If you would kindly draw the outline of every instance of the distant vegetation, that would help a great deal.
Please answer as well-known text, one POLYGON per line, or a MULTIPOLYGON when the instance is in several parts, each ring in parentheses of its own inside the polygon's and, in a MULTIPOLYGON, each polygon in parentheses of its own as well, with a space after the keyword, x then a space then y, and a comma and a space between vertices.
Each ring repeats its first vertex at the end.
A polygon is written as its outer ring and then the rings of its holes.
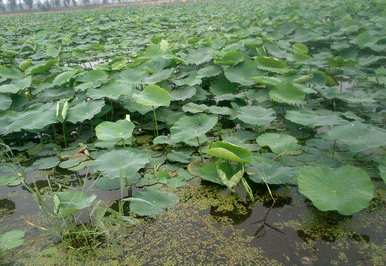
POLYGON ((12 12, 25 11, 40 10, 44 11, 56 9, 60 9, 72 7, 92 5, 101 5, 126 3, 147 2, 153 2, 150 0, 145 1, 139 0, 0 0, 0 13, 5 12, 12 12))

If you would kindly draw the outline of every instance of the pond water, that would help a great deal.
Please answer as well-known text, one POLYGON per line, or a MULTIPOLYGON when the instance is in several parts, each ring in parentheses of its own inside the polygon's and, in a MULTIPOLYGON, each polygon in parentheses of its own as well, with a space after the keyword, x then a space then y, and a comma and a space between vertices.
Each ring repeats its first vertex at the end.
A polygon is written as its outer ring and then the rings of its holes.
MULTIPOLYGON (((111 225, 111 237, 92 251, 79 251, 66 248, 52 234, 31 194, 22 187, 0 188, 0 220, 4 231, 16 228, 23 228, 27 230, 25 244, 4 258, 5 262, 11 265, 66 265, 70 264, 105 265, 161 265, 190 265, 194 264, 217 265, 349 265, 383 265, 386 260, 386 244, 384 232, 386 227, 385 185, 377 183, 377 197, 372 202, 369 208, 355 215, 346 217, 330 212, 319 212, 292 187, 272 187, 274 202, 264 186, 256 186, 254 190, 258 200, 253 206, 249 206, 238 197, 218 187, 208 184, 199 185, 197 183, 178 190, 180 202, 176 208, 161 215, 156 219, 147 219, 135 226, 111 225), (62 261, 59 256, 67 256, 62 261)), ((110 205, 120 197, 120 192, 100 191, 94 188, 92 181, 86 181, 82 188, 97 194, 98 198, 110 205)), ((40 172, 28 178, 36 181, 43 191, 47 184, 45 176, 40 172)))

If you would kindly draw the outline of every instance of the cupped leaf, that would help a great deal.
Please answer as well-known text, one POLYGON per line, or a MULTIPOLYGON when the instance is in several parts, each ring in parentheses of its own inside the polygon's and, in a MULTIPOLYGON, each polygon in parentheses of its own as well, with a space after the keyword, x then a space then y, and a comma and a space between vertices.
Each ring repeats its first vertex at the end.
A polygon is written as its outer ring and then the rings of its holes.
POLYGON ((85 192, 79 191, 65 191, 63 192, 56 192, 53 197, 54 205, 54 210, 56 214, 62 217, 66 217, 72 215, 85 208, 90 207, 96 198, 96 195, 92 195, 88 196, 85 192))
POLYGON ((174 143, 185 141, 202 136, 212 129, 217 123, 218 119, 217 116, 213 116, 204 114, 198 114, 196 115, 188 116, 184 116, 177 120, 175 124, 170 129, 171 135, 171 139, 174 143))
POLYGON ((322 211, 330 211, 335 210, 344 215, 351 215, 367 207, 370 201, 374 196, 374 187, 367 173, 363 170, 357 167, 348 165, 338 168, 334 168, 310 166, 301 168, 301 169, 297 178, 300 194, 301 193, 312 201, 315 207, 322 211))
POLYGON ((105 121, 99 124, 95 129, 97 138, 102 141, 116 141, 129 139, 132 135, 135 125, 128 119, 125 119, 114 122, 105 121))
POLYGON ((189 164, 188 169, 189 173, 202 179, 209 182, 221 185, 224 185, 221 180, 219 176, 218 176, 216 163, 212 161, 204 162, 198 161, 194 161, 189 164))
POLYGON ((144 88, 144 89, 142 93, 134 96, 135 101, 140 104, 146 106, 158 107, 163 106, 168 106, 170 105, 171 97, 168 91, 156 85, 149 85, 144 88))
POLYGON ((230 161, 232 161, 242 163, 248 163, 252 160, 252 155, 250 151, 240 146, 230 143, 222 141, 219 141, 211 143, 208 149, 208 154, 212 156, 230 161))
POLYGON ((130 207, 130 211, 135 214, 141 216, 154 216, 159 214, 167 209, 172 208, 179 202, 178 196, 173 193, 169 192, 160 191, 155 189, 146 189, 142 191, 135 191, 131 200, 130 207))

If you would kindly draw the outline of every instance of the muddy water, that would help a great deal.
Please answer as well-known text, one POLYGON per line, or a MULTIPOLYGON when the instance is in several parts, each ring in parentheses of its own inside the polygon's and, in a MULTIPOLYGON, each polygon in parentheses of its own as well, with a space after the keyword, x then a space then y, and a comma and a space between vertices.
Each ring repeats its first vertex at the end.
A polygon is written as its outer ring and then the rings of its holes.
MULTIPOLYGON (((137 264, 142 265, 195 265, 199 264, 214 265, 383 265, 386 260, 386 243, 385 239, 386 219, 386 190, 384 184, 378 183, 377 196, 368 209, 350 217, 344 217, 334 213, 324 213, 317 210, 292 187, 273 188, 275 199, 274 203, 263 186, 255 188, 258 201, 250 207, 237 197, 224 190, 211 185, 197 186, 190 186, 179 191, 180 203, 176 209, 168 212, 153 220, 146 220, 138 226, 119 228, 113 240, 90 253, 77 254, 67 250, 50 238, 48 233, 37 228, 41 222, 41 215, 29 192, 19 187, 0 189, 0 208, 1 232, 18 227, 27 230, 26 244, 15 252, 12 258, 8 257, 7 261, 21 265, 66 265, 70 264, 107 265, 137 264), (58 256, 65 256, 72 259, 66 261, 58 261, 58 256), (46 249, 50 252, 46 257, 46 249)), ((98 191, 90 184, 85 188, 96 193, 100 199, 112 204, 119 196, 118 192, 98 191)), ((43 187, 45 178, 41 178, 41 183, 43 187)))

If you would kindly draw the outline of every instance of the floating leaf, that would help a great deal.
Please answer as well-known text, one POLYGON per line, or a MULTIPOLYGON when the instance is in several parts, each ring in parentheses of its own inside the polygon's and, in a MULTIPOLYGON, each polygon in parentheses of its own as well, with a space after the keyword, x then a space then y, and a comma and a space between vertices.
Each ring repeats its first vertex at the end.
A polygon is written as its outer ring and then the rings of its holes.
POLYGON ((12 230, 0 235, 0 251, 4 251, 16 248, 20 246, 24 243, 24 240, 25 232, 21 230, 12 230))
POLYGON ((2 163, 0 166, 0 187, 3 186, 16 186, 20 184, 21 184, 22 181, 20 173, 18 171, 16 166, 10 164, 2 163))
POLYGON ((141 216, 153 216, 157 215, 161 213, 165 210, 174 207, 179 201, 177 196, 173 193, 169 192, 165 192, 154 189, 146 189, 142 191, 135 191, 133 194, 133 199, 130 204, 130 211, 135 214, 141 216))
POLYGON ((300 171, 297 179, 300 193, 301 193, 312 201, 315 207, 323 211, 328 211, 335 210, 344 215, 351 215, 367 207, 370 201, 374 196, 374 187, 367 173, 363 170, 357 167, 351 166, 343 166, 339 168, 317 167, 310 167, 303 167, 300 171))

